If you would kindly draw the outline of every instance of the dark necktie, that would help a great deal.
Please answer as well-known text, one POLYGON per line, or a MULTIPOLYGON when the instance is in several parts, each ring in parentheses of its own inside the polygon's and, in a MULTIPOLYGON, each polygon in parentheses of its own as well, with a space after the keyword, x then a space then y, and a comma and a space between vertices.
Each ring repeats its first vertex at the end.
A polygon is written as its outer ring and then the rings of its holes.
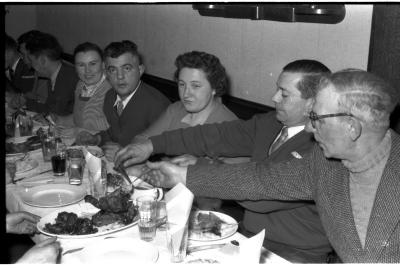
POLYGON ((120 99, 117 103, 116 107, 117 109, 118 116, 122 116, 121 115, 123 111, 123 104, 121 100, 120 99))
POLYGON ((269 151, 269 155, 270 155, 275 151, 287 140, 288 136, 288 127, 284 126, 281 131, 280 135, 276 141, 272 144, 269 151))

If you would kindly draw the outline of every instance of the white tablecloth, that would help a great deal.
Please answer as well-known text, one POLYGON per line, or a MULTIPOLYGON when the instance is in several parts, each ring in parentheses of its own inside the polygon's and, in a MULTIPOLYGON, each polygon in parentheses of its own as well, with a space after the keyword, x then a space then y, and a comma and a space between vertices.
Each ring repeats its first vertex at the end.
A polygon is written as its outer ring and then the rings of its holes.
MULTIPOLYGON (((61 208, 49 208, 35 207, 24 203, 21 198, 21 193, 27 190, 26 184, 23 179, 19 184, 6 184, 6 204, 7 210, 11 212, 20 211, 27 211, 42 217, 61 208)), ((82 239, 59 239, 64 252, 70 249, 78 248, 103 239, 106 237, 119 237, 139 239, 139 233, 137 225, 131 227, 108 235, 82 239)), ((159 257, 157 263, 170 263, 169 254, 167 250, 166 235, 165 231, 157 230, 156 238, 151 243, 155 245, 159 251, 159 257)), ((39 162, 38 167, 17 177, 28 177, 51 168, 51 162, 43 162, 43 158, 40 149, 30 153, 31 158, 39 162)), ((186 263, 191 260, 209 258, 217 258, 223 254, 219 249, 208 250, 195 252, 185 258, 186 263)), ((261 263, 276 263, 278 264, 287 263, 287 261, 275 254, 263 248, 260 260, 261 263)), ((233 236, 220 240, 212 242, 206 242, 190 241, 190 245, 197 245, 217 243, 228 242, 232 240, 236 240, 240 243, 241 240, 248 239, 239 233, 235 233, 233 236)), ((76 252, 65 255, 62 259, 62 263, 72 263, 76 262, 76 255, 80 252, 76 252)), ((32 237, 33 241, 37 243, 49 237, 45 235, 40 234, 32 237)), ((67 175, 55 179, 54 183, 68 183, 67 175)), ((52 172, 35 177, 35 181, 51 176, 52 172)), ((88 186, 88 182, 87 169, 84 173, 83 185, 88 186)), ((108 170, 112 169, 112 164, 108 163, 108 170)), ((80 203, 84 203, 83 199, 80 203)))

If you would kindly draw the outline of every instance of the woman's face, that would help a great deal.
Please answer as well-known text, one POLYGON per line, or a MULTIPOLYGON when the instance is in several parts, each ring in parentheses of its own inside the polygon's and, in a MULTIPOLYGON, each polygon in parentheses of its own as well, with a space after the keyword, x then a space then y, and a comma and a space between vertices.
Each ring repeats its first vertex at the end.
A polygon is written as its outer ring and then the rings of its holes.
POLYGON ((85 52, 78 52, 75 57, 75 68, 77 72, 79 78, 88 86, 93 85, 100 81, 103 73, 103 63, 100 55, 95 51, 87 51, 85 52))
POLYGON ((180 99, 184 106, 186 110, 190 113, 196 113, 201 111, 211 104, 214 98, 215 90, 211 88, 210 84, 206 77, 206 75, 201 69, 197 69, 184 67, 180 70, 179 75, 178 86, 180 99))

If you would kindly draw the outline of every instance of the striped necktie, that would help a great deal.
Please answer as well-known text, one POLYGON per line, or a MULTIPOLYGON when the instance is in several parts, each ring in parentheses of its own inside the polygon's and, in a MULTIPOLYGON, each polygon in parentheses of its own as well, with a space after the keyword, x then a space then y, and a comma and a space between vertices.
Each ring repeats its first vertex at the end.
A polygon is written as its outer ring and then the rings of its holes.
POLYGON ((269 155, 270 155, 275 151, 287 140, 288 136, 288 127, 284 126, 281 131, 280 134, 280 135, 276 141, 272 144, 269 151, 269 155))
POLYGON ((122 101, 120 99, 117 103, 116 107, 117 109, 118 116, 121 116, 122 113, 124 108, 123 105, 122 101))

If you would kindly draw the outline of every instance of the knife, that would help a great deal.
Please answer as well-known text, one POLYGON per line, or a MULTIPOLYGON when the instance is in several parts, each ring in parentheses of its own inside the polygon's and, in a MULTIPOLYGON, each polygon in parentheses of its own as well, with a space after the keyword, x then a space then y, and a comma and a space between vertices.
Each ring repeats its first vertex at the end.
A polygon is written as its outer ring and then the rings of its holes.
POLYGON ((206 250, 210 249, 221 248, 230 243, 222 243, 220 244, 213 244, 207 245, 193 246, 189 246, 187 249, 187 254, 189 254, 198 251, 206 250))
MULTIPOLYGON (((32 178, 45 173, 52 171, 52 169, 48 170, 46 170, 34 175, 29 177, 30 178, 32 178)), ((22 178, 14 179, 13 182, 15 183, 24 179, 29 178, 27 177, 20 177, 22 178)))

